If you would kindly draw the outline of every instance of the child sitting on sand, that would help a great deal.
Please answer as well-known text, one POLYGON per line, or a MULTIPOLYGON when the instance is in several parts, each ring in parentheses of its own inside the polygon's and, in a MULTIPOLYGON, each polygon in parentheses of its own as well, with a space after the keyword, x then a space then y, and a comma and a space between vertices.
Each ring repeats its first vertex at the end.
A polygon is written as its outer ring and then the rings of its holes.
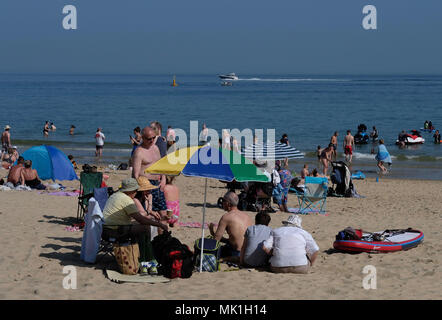
POLYGON ((177 186, 173 184, 175 177, 173 176, 168 176, 166 179, 166 184, 164 188, 164 194, 166 201, 168 215, 171 211, 168 222, 170 227, 176 227, 180 213, 179 196, 179 190, 177 186))

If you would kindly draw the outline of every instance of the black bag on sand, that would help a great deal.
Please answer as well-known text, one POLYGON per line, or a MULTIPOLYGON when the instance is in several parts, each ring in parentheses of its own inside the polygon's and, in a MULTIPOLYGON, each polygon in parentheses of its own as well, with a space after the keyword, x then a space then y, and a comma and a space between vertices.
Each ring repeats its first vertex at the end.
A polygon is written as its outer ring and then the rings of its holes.
POLYGON ((171 236, 171 232, 164 232, 164 233, 155 237, 152 242, 153 249, 155 258, 160 265, 159 268, 159 273, 171 279, 179 277, 182 278, 190 278, 194 269, 193 260, 193 253, 187 245, 181 243, 178 239, 171 236))

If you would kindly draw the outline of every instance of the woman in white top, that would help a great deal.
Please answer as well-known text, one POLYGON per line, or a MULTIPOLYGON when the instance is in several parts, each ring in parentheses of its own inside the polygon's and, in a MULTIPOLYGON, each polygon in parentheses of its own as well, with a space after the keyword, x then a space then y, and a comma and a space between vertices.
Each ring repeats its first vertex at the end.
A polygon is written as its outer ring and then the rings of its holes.
POLYGON ((272 272, 279 273, 308 273, 308 271, 316 259, 319 248, 310 234, 301 228, 301 218, 296 215, 290 215, 286 221, 283 221, 284 226, 273 230, 271 233, 270 238, 263 243, 263 249, 267 254, 271 255, 270 262, 271 266, 270 268, 272 272))
POLYGON ((231 149, 230 142, 230 136, 229 132, 225 129, 223 131, 222 137, 223 135, 222 148, 229 150, 231 149))

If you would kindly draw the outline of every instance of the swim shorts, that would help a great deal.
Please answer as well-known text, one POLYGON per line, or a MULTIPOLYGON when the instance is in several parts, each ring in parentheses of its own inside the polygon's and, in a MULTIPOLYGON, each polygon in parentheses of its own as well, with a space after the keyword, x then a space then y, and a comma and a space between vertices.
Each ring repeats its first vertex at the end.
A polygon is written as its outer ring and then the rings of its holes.
MULTIPOLYGON (((165 199, 164 192, 161 191, 160 188, 156 188, 151 191, 152 197, 152 210, 155 211, 166 211, 167 209, 166 201, 165 199)), ((149 180, 151 184, 155 186, 159 186, 161 181, 157 180, 149 180)))
POLYGON ((345 146, 345 154, 348 155, 352 155, 352 146, 345 146))
POLYGON ((233 249, 233 248, 230 243, 226 243, 225 245, 221 247, 220 257, 232 257, 230 256, 239 257, 240 255, 240 251, 233 249))

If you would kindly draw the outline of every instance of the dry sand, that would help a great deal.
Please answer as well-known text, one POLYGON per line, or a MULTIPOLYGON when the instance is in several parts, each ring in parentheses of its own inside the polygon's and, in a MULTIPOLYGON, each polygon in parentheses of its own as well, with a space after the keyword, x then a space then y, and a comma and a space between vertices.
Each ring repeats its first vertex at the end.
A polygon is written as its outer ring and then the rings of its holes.
MULTIPOLYGON (((224 272, 195 274, 189 279, 175 279, 168 283, 156 284, 116 284, 105 278, 102 269, 114 263, 110 257, 93 266, 80 261, 82 232, 70 232, 64 229, 74 221, 77 208, 77 197, 52 196, 36 191, 8 191, 0 192, 1 245, 0 250, 0 299, 244 299, 441 299, 441 269, 440 264, 441 250, 441 210, 442 181, 419 181, 382 179, 378 184, 373 178, 362 181, 354 181, 356 190, 366 198, 328 198, 327 203, 328 216, 311 215, 303 216, 303 227, 313 235, 320 248, 320 253, 309 275, 281 274, 246 269, 224 272), (373 231, 395 228, 413 227, 424 232, 425 238, 422 244, 408 251, 384 254, 348 254, 335 252, 332 245, 337 232, 348 226, 373 231), (367 290, 362 287, 363 269, 367 265, 374 265, 377 271, 377 290, 367 290), (78 281, 76 290, 63 289, 63 267, 69 265, 76 266, 78 281)), ((204 179, 180 177, 176 180, 181 192, 181 222, 201 222, 204 179)), ((216 201, 226 191, 221 183, 215 180, 209 180, 208 195, 207 222, 217 222, 224 211, 216 207, 216 201)), ((193 243, 200 235, 201 229, 182 227, 173 230, 173 235, 193 248, 193 243)), ((128 171, 110 172, 109 185, 116 188, 121 180, 129 175, 128 171)), ((272 213, 271 227, 279 227, 288 213, 272 213)), ((295 207, 297 203, 296 196, 289 194, 289 207, 295 207)), ((78 188, 79 182, 62 182, 69 189, 78 188)), ((3 168, 0 172, 1 178, 7 174, 3 168)), ((227 266, 223 264, 223 270, 229 270, 227 266)))

